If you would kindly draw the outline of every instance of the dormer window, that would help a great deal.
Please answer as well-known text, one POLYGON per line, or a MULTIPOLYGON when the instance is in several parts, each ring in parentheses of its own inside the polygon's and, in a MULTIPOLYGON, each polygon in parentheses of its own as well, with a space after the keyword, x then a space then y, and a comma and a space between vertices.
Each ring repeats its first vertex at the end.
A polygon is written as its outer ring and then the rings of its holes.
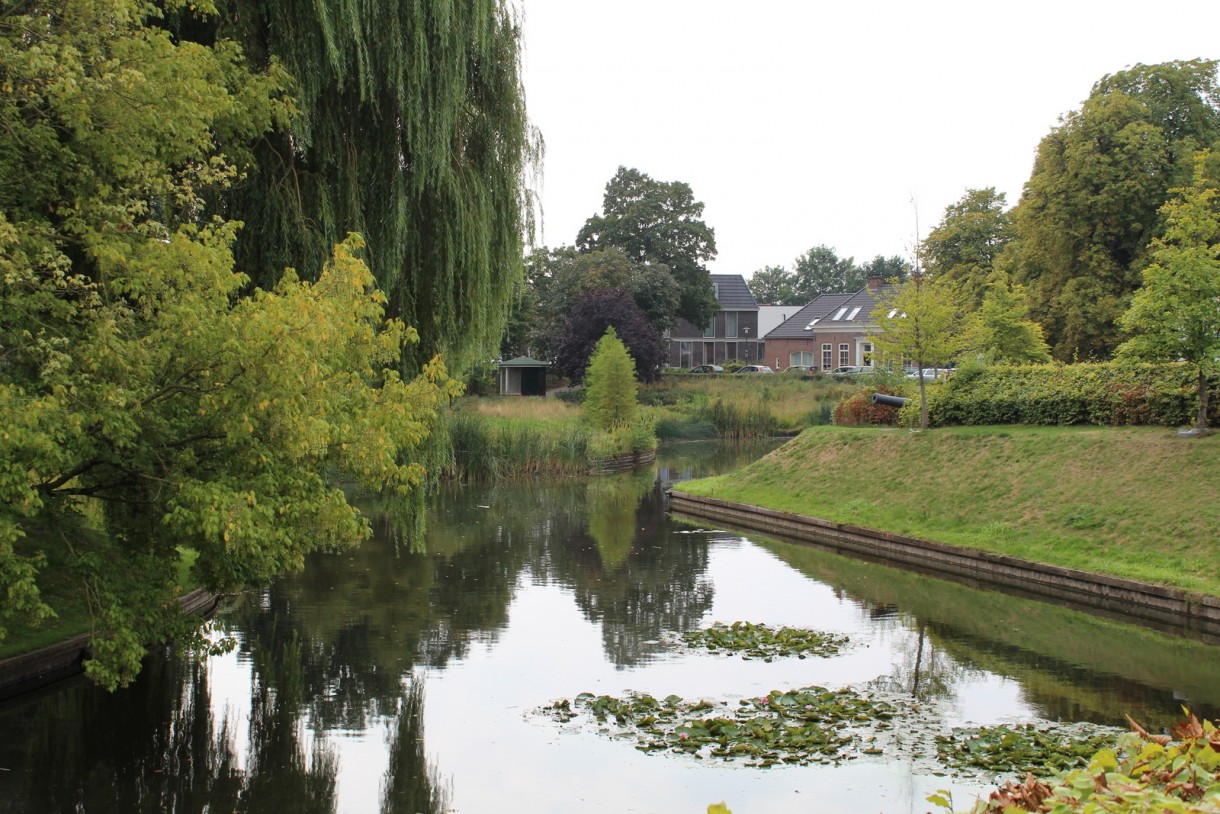
POLYGON ((848 307, 843 307, 836 313, 832 320, 837 321, 842 320, 844 316, 847 312, 849 310, 848 307))
POLYGON ((849 321, 854 320, 861 309, 861 306, 858 306, 851 310, 851 311, 846 318, 849 321))

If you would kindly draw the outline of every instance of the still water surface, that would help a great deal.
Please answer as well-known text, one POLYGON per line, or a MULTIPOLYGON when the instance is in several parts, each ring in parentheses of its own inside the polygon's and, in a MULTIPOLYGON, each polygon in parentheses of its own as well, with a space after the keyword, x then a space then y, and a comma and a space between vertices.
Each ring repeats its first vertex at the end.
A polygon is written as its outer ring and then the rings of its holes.
POLYGON ((661 489, 674 480, 731 470, 762 451, 689 445, 666 451, 653 471, 582 481, 452 488, 439 495, 428 520, 427 554, 399 547, 387 522, 361 550, 311 559, 306 571, 229 603, 216 620, 216 633, 236 642, 233 652, 201 662, 176 651, 154 656, 136 686, 109 696, 78 680, 0 706, 0 812, 385 812, 389 813, 624 812, 699 814, 723 799, 736 814, 796 812, 925 812, 928 793, 951 788, 960 809, 991 786, 987 778, 954 776, 936 763, 926 737, 911 734, 909 747, 828 767, 745 768, 636 751, 632 741, 553 721, 537 711, 547 703, 583 692, 732 699, 814 684, 889 693, 920 710, 924 736, 960 725, 1055 720, 1121 724, 1124 712, 1151 726, 1168 725, 1184 705, 1209 718, 1220 710, 1220 648, 1031 600, 983 591, 815 549, 681 523, 666 515, 661 489), (832 658, 762 662, 684 651, 670 643, 677 632, 738 620, 813 628, 849 635, 851 644, 832 658))

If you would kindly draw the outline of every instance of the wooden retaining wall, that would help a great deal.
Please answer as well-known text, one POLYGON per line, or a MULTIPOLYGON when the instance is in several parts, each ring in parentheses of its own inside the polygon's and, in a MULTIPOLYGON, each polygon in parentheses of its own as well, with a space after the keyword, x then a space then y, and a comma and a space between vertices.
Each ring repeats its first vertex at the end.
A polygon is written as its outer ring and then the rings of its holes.
MULTIPOLYGON (((0 660, 0 701, 83 672, 85 662, 90 656, 89 646, 91 634, 83 634, 32 652, 0 660)), ((220 599, 202 589, 198 589, 180 598, 184 612, 210 619, 219 605, 220 599)))
POLYGON ((595 461, 591 468, 593 474, 602 474, 627 470, 653 463, 656 458, 656 450, 630 453, 608 459, 595 461))
POLYGON ((801 541, 948 575, 952 575, 1082 605, 1200 631, 1210 638, 1220 634, 1220 598, 1194 594, 1177 589, 1030 561, 1004 555, 955 547, 922 539, 675 491, 669 492, 671 512, 742 529, 759 531, 784 540, 801 541))

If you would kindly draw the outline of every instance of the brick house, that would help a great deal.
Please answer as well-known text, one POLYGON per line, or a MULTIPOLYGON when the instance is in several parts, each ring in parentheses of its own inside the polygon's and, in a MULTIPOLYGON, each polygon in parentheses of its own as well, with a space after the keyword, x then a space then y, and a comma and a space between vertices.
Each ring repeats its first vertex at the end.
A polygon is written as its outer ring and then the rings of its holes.
POLYGON ((824 371, 847 365, 870 365, 873 348, 870 337, 874 327, 871 321, 871 312, 878 298, 891 288, 879 277, 872 277, 866 287, 855 293, 821 295, 765 336, 766 357, 776 360, 779 368, 802 364, 824 371))
POLYGON ((763 339, 759 334, 759 309, 742 275, 711 274, 711 278, 719 308, 710 325, 699 329, 683 319, 666 334, 669 345, 667 364, 672 367, 687 368, 702 364, 721 364, 734 361, 750 364, 765 364, 763 339))

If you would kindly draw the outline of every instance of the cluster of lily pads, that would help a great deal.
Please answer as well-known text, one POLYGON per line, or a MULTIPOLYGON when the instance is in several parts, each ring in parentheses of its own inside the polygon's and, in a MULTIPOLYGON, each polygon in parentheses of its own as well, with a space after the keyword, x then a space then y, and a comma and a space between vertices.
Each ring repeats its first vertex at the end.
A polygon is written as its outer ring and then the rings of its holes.
POLYGON ((774 691, 765 696, 740 700, 736 703, 703 699, 691 702, 673 694, 661 700, 646 694, 630 694, 623 698, 582 693, 572 701, 565 699, 556 702, 546 710, 556 719, 567 723, 586 711, 601 724, 613 722, 636 738, 636 748, 648 752, 669 751, 697 757, 744 761, 746 765, 763 767, 784 764, 832 763, 857 754, 881 754, 881 749, 864 740, 861 733, 886 726, 900 711, 887 701, 874 699, 848 689, 834 690, 813 686, 791 691, 774 691))
POLYGON ((744 658, 759 658, 769 662, 778 657, 794 656, 803 659, 810 655, 825 657, 836 654, 848 640, 847 636, 813 630, 786 627, 772 628, 765 625, 746 622, 734 622, 729 625, 717 623, 706 629, 686 632, 680 638, 687 645, 706 648, 709 652, 738 653, 744 658))
POLYGON ((950 734, 936 736, 937 753, 940 760, 951 768, 982 771, 994 775, 1016 775, 1057 773, 1086 766, 1097 751, 1113 745, 1120 729, 1078 723, 1069 725, 1051 724, 1036 725, 1028 724, 954 728, 950 734))

